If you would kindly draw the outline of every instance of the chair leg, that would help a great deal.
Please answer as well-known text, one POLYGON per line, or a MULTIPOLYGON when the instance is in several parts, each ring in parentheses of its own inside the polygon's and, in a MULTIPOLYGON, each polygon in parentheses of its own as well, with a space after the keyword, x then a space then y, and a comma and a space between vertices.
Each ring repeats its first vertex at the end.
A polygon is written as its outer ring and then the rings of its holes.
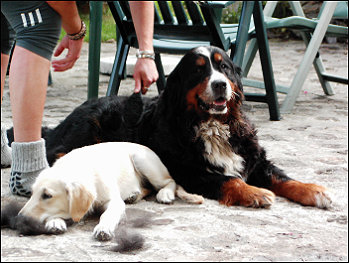
POLYGON ((264 20, 262 7, 261 2, 256 2, 254 8, 253 14, 256 27, 256 33, 259 50, 260 58, 262 66, 263 76, 265 84, 266 90, 266 100, 269 106, 270 120, 280 120, 280 116, 275 84, 272 66, 269 47, 267 36, 266 29, 263 25, 264 20))
POLYGON ((102 17, 102 2, 95 1, 91 1, 90 6, 90 38, 89 45, 88 68, 88 99, 94 98, 98 98, 99 82, 100 58, 101 39, 102 17))
POLYGON ((234 63, 240 67, 242 66, 242 63, 248 37, 248 32, 250 25, 252 15, 253 11, 254 2, 252 1, 246 1, 248 2, 244 3, 242 8, 241 15, 239 23, 239 29, 237 33, 236 42, 235 46, 233 45, 231 49, 231 53, 230 56, 234 63))
POLYGON ((165 89, 166 83, 165 75, 161 59, 160 53, 156 53, 155 56, 155 61, 159 75, 159 77, 156 83, 157 83, 158 92, 160 93, 161 91, 165 89))
POLYGON ((252 40, 251 38, 250 44, 245 54, 241 69, 242 69, 243 75, 246 78, 252 65, 254 59, 256 55, 258 48, 257 41, 254 37, 252 40))
MULTIPOLYGON (((257 40, 255 38, 250 41, 250 44, 245 54, 242 66, 243 74, 244 77, 247 77, 249 71, 258 49, 257 42, 257 40)), ((265 6, 263 10, 264 17, 267 16, 272 16, 272 14, 273 14, 278 2, 276 1, 268 1, 265 6)))
MULTIPOLYGON (((320 55, 317 55, 313 63, 316 72, 325 94, 328 95, 334 95, 334 92, 329 81, 324 78, 323 74, 326 74, 326 72, 320 55)), ((258 46, 256 42, 257 41, 256 39, 252 39, 248 48, 245 54, 245 55, 242 66, 243 76, 247 77, 248 74, 251 67, 257 51, 258 50, 258 46)), ((307 37, 304 32, 300 32, 304 41, 305 41, 306 45, 308 45, 311 38, 311 36, 307 37)), ((279 90, 281 86, 277 85, 276 87, 278 92, 287 93, 288 93, 289 88, 285 89, 286 88, 281 88, 281 90, 279 90)), ((249 80, 250 86, 252 82, 249 80)))
POLYGON ((337 3, 335 2, 327 2, 320 19, 318 24, 316 27, 305 53, 297 72, 292 82, 289 92, 286 97, 280 109, 282 113, 290 113, 293 107, 301 89, 305 81, 307 75, 318 51, 327 29, 329 23, 331 19, 337 3))
MULTIPOLYGON (((323 74, 326 73, 321 57, 319 53, 318 52, 314 60, 313 65, 318 76, 320 82, 325 94, 328 95, 334 95, 334 92, 330 84, 330 82, 324 79, 323 74)), ((308 46, 311 39, 311 34, 309 33, 305 33, 301 32, 301 35, 306 45, 307 46, 308 46)))
POLYGON ((129 52, 130 46, 124 43, 124 42, 121 37, 118 42, 118 46, 112 70, 109 82, 106 96, 117 95, 118 93, 119 88, 121 80, 123 77, 124 72, 126 65, 126 60, 129 52))

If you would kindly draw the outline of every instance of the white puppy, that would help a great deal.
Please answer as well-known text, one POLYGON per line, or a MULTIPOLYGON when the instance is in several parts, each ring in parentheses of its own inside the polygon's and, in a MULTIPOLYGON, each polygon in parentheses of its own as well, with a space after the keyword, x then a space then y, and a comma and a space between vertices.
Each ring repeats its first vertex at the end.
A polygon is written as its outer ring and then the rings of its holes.
POLYGON ((93 233, 94 237, 100 240, 110 240, 113 236, 114 231, 125 211, 125 200, 138 201, 150 192, 144 186, 146 182, 150 183, 158 192, 156 196, 157 200, 162 203, 171 203, 175 198, 175 193, 182 199, 188 202, 199 204, 203 202, 202 196, 186 193, 182 187, 176 185, 170 174, 157 155, 147 147, 137 144, 122 142, 111 142, 88 146, 74 150, 57 160, 53 166, 43 171, 38 177, 32 187, 33 193, 29 200, 19 213, 25 216, 33 217, 44 223, 48 231, 64 232, 67 228, 64 219, 73 219, 76 223, 86 214, 94 208, 102 208, 103 213, 98 224, 95 228, 93 233))

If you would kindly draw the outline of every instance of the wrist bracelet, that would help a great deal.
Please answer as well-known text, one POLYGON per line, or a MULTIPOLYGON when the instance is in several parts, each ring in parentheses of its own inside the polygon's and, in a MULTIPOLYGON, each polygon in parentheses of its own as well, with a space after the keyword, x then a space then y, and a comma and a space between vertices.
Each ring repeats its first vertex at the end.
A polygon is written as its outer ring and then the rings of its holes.
POLYGON ((154 60, 155 60, 155 53, 152 51, 145 50, 143 51, 137 50, 136 56, 138 59, 141 58, 150 58, 154 60))
POLYGON ((83 38, 86 34, 86 27, 85 23, 81 20, 81 28, 80 32, 79 32, 75 34, 68 34, 68 38, 71 40, 79 40, 83 38))

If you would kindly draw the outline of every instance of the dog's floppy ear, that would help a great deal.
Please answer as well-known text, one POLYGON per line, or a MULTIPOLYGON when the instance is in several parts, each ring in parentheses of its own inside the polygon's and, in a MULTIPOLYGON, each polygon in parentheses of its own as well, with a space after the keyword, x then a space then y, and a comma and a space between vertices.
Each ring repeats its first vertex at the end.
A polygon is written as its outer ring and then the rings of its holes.
POLYGON ((238 87, 239 88, 241 92, 243 92, 243 88, 242 81, 241 82, 243 75, 242 69, 238 66, 234 64, 233 63, 233 68, 235 73, 235 77, 238 87))
POLYGON ((67 185, 66 189, 67 189, 68 194, 69 198, 69 212, 74 222, 78 222, 87 212, 92 204, 94 200, 94 196, 82 185, 74 183, 67 185))
POLYGON ((181 111, 184 106, 184 102, 185 94, 184 96, 185 89, 184 84, 182 78, 181 67, 183 67, 183 58, 178 65, 176 67, 170 74, 167 79, 165 89, 163 93, 164 103, 165 101, 164 109, 163 109, 166 114, 166 118, 170 118, 169 119, 173 118, 173 116, 178 114, 178 111, 181 111))

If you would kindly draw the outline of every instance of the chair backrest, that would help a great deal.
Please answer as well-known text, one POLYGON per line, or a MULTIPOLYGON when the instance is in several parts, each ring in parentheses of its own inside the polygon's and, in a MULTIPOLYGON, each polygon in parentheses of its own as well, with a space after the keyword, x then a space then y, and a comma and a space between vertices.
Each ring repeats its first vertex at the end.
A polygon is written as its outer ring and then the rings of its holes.
MULTIPOLYGON (((348 1, 339 1, 334 12, 333 17, 335 19, 348 19, 348 1)), ((293 14, 299 16, 305 16, 300 3, 299 1, 289 1, 293 14)), ((268 1, 264 9, 264 15, 268 17, 272 15, 275 9, 278 2, 279 1, 268 1)), ((318 15, 318 18, 320 18, 322 12, 325 6, 326 5, 322 4, 318 15)))
POLYGON ((199 11, 199 7, 192 2, 187 1, 185 4, 181 1, 171 1, 170 3, 167 1, 157 1, 159 8, 155 7, 154 36, 155 39, 159 39, 164 38, 170 39, 193 40, 191 39, 204 40, 208 40, 207 35, 209 35, 209 32, 204 20, 199 11), (170 10, 172 5, 173 11, 170 10), (185 11, 185 7, 187 8, 187 12, 185 11))
MULTIPOLYGON (((230 40, 224 38, 224 35, 220 27, 220 18, 219 11, 223 8, 217 8, 217 10, 204 5, 199 5, 192 1, 157 1, 154 5, 155 10, 154 25, 154 40, 197 41, 204 41, 224 49, 227 50, 230 44, 230 40)), ((130 10, 129 5, 127 1, 113 1, 108 3, 113 15, 120 34, 129 45, 137 47, 137 40, 130 10)))
MULTIPOLYGON (((333 19, 348 19, 348 1, 338 1, 336 8, 333 14, 333 19)), ((320 10, 318 18, 320 17, 324 7, 324 5, 322 5, 320 10)))
POLYGON ((137 39, 136 35, 128 2, 124 1, 109 1, 108 4, 116 24, 118 36, 120 35, 123 39, 128 45, 133 46, 137 45, 137 39))

